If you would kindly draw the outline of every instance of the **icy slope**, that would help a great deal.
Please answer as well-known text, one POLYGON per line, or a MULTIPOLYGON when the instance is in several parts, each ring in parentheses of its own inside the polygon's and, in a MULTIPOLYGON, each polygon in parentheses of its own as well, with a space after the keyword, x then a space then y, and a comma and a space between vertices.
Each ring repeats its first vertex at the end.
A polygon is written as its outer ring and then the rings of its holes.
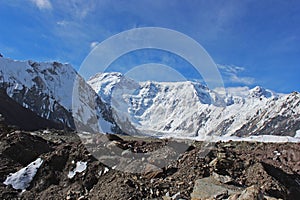
POLYGON ((111 105, 115 113, 114 117, 118 123, 125 132, 132 132, 134 127, 139 134, 148 134, 176 136, 192 136, 203 137, 210 135, 228 136, 233 135, 243 136, 268 134, 293 136, 300 127, 300 94, 295 92, 287 95, 280 95, 260 87, 256 87, 252 89, 244 88, 232 88, 228 90, 228 94, 222 97, 201 84, 192 82, 148 82, 136 83, 120 74, 114 73, 105 73, 94 76, 88 82, 106 103, 111 105))
POLYGON ((114 123, 112 119, 109 119, 110 114, 104 104, 93 90, 77 73, 70 64, 63 64, 56 62, 47 62, 41 63, 30 61, 17 61, 1 57, 0 60, 0 87, 5 89, 8 95, 24 107, 28 108, 41 117, 57 122, 61 123, 68 127, 75 128, 75 126, 82 128, 84 130, 88 130, 92 129, 97 130, 98 123, 92 123, 94 118, 98 119, 107 124, 107 131, 109 132, 114 127, 114 123), (78 95, 74 98, 73 92, 74 84, 78 95))

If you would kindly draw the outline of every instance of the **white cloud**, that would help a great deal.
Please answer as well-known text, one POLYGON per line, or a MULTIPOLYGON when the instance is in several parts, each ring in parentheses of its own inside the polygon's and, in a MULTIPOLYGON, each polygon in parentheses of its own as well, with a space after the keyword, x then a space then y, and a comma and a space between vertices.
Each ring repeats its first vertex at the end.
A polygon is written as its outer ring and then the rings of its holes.
MULTIPOLYGON (((249 87, 245 86, 241 87, 227 87, 226 90, 227 94, 234 96, 236 96, 245 97, 249 95, 249 87)), ((221 91, 220 88, 216 88, 214 91, 218 92, 221 91)))
POLYGON ((238 77, 237 75, 233 74, 230 78, 231 81, 235 83, 241 83, 246 85, 250 85, 254 83, 255 81, 255 79, 251 77, 238 77))
POLYGON ((245 70, 245 68, 243 67, 232 65, 219 65, 218 63, 218 68, 222 70, 223 71, 228 72, 226 73, 231 73, 236 74, 240 72, 245 70))
POLYGON ((52 5, 50 1, 51 0, 31 0, 31 2, 35 4, 38 8, 42 10, 43 9, 52 9, 52 5))
POLYGON ((64 26, 68 24, 69 23, 65 20, 60 20, 62 21, 57 21, 56 24, 60 26, 64 26))
POLYGON ((92 49, 96 47, 99 43, 100 42, 95 41, 90 43, 90 48, 92 49))
POLYGON ((244 84, 246 85, 250 85, 254 84, 255 80, 254 78, 250 77, 243 77, 239 76, 239 72, 240 73, 246 70, 245 69, 244 67, 243 67, 231 65, 217 65, 220 70, 220 71, 225 82, 236 83, 244 84))
POLYGON ((89 14, 96 10, 97 12, 97 9, 96 8, 100 1, 92 0, 68 0, 66 1, 59 1, 59 3, 55 4, 55 6, 58 10, 62 11, 73 20, 82 20, 86 18, 89 14))

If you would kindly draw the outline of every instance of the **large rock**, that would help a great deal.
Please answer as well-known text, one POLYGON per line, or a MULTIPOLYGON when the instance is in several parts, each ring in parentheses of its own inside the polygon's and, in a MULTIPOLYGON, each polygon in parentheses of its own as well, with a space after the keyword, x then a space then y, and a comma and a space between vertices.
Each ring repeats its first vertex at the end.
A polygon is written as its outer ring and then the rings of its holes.
POLYGON ((252 186, 245 189, 245 190, 241 192, 241 193, 237 199, 238 200, 263 200, 264 198, 264 196, 260 189, 256 186, 252 186))
POLYGON ((221 196, 228 197, 229 195, 233 195, 241 191, 241 189, 237 187, 233 186, 225 185, 218 182, 212 177, 206 177, 208 178, 199 179, 195 181, 195 185, 193 191, 193 192, 191 195, 191 199, 194 200, 200 200, 214 198, 221 196))

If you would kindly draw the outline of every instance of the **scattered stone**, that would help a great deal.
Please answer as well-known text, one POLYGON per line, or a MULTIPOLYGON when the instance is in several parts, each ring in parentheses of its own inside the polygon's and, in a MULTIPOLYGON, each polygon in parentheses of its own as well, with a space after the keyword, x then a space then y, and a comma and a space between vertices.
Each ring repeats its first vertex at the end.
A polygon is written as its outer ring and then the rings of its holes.
MULTIPOLYGON (((83 199, 105 199, 109 200, 120 199, 163 199, 167 200, 200 199, 227 199, 231 200, 252 199, 264 199, 268 200, 285 199, 290 200, 297 199, 300 195, 299 187, 300 183, 299 159, 300 155, 300 144, 288 143, 280 144, 269 143, 229 142, 212 144, 210 151, 204 156, 200 154, 202 146, 201 142, 193 142, 194 147, 179 155, 173 149, 180 145, 180 152, 185 146, 176 142, 172 143, 168 140, 150 139, 134 138, 130 136, 119 136, 104 140, 100 138, 92 143, 95 147, 95 151, 101 152, 101 159, 97 160, 87 150, 75 133, 48 129, 47 134, 42 131, 21 131, 12 128, 7 131, 3 125, 0 134, 0 181, 3 183, 8 175, 26 166, 38 157, 44 160, 43 164, 38 170, 26 191, 20 196, 19 191, 0 183, 0 199, 83 199), (78 161, 83 161, 88 163, 86 170, 70 179, 66 176, 70 170, 74 169, 78 161), (131 151, 138 159, 133 159, 126 154, 131 151), (277 159, 273 160, 274 153, 279 154, 277 159), (135 171, 142 169, 143 173, 131 173, 135 171), (161 148, 169 144, 169 148, 161 148)), ((85 140, 89 140, 88 135, 85 140)))

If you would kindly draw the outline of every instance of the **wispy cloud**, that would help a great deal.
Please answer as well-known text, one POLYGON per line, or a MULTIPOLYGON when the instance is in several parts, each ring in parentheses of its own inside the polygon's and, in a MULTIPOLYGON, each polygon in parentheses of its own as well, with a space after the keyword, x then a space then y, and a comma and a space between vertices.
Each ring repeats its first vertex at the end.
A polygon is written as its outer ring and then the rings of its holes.
POLYGON ((90 48, 92 49, 96 47, 99 43, 100 42, 94 41, 90 43, 90 48))
POLYGON ((60 1, 59 3, 55 4, 55 6, 59 11, 63 11, 66 16, 69 17, 74 20, 81 20, 85 18, 96 9, 97 3, 97 1, 93 0, 70 0, 66 1, 60 1))
POLYGON ((255 80, 254 78, 250 77, 245 77, 238 75, 242 72, 245 71, 245 68, 243 67, 232 65, 221 65, 219 64, 217 65, 221 73, 222 77, 226 83, 234 83, 241 84, 250 85, 254 84, 255 80))
POLYGON ((56 24, 60 26, 65 26, 69 23, 65 20, 60 20, 62 21, 57 21, 56 24))
MULTIPOLYGON (((236 86, 234 87, 226 87, 226 90, 227 94, 234 96, 238 96, 245 97, 249 95, 249 89, 251 89, 247 86, 236 86)), ((220 88, 216 88, 215 90, 216 92, 220 92, 221 90, 220 88)))
POLYGON ((52 5, 50 1, 51 0, 31 0, 31 2, 35 4, 38 8, 42 10, 45 9, 52 9, 52 5))
POLYGON ((239 77, 236 75, 232 75, 230 78, 231 81, 235 83, 241 83, 246 85, 250 85, 254 83, 255 81, 255 79, 251 77, 239 77))

